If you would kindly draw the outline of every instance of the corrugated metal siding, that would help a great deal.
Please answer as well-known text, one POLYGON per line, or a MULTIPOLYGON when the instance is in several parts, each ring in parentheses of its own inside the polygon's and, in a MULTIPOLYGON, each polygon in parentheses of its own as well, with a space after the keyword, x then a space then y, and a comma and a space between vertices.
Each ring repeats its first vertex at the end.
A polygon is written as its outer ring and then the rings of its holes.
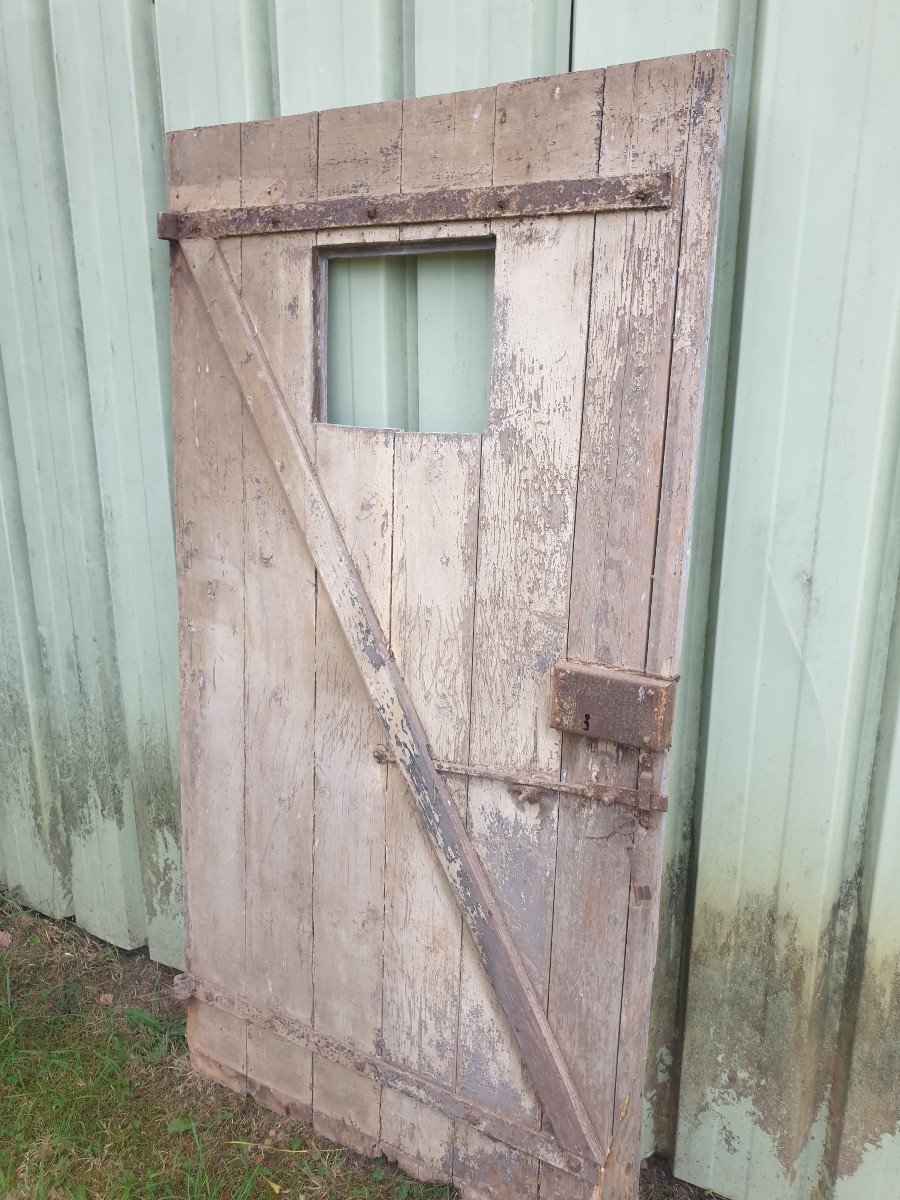
MULTIPOLYGON (((900 180, 900 11, 892 0, 819 4, 782 0, 575 0, 444 0, 79 0, 0 0, 0 861, 0 873, 30 903, 129 947, 148 940, 154 957, 176 964, 180 957, 177 773, 177 665, 169 426, 166 252, 153 235, 153 216, 163 202, 162 130, 496 83, 506 79, 724 45, 737 52, 703 481, 672 787, 646 1121, 647 1143, 674 1155, 677 1173, 734 1197, 888 1199, 900 1173, 900 885, 895 865, 900 826, 900 633, 893 629, 900 558, 899 232, 894 213, 900 180)), ((365 317, 350 282, 346 304, 373 347, 383 346, 402 319, 386 284, 365 317)), ((418 300, 467 310, 466 281, 418 277, 418 300)), ((428 322, 418 323, 418 355, 428 359, 428 322)), ((385 366, 373 412, 394 386, 385 366)))
MULTIPOLYGON (((817 7, 770 1, 761 8, 750 100, 750 135, 740 227, 737 324, 731 350, 728 478, 725 482, 699 804, 697 864, 679 1108, 678 1164, 685 1174, 735 1195, 814 1195, 834 1165, 853 1173, 870 1159, 874 1176, 840 1185, 839 1194, 889 1198, 898 1194, 900 1095, 900 972, 896 884, 874 870, 900 796, 872 782, 897 586, 896 491, 900 403, 896 339, 900 285, 900 228, 888 197, 900 183, 898 52, 900 48, 900 8, 889 0, 817 7), (847 1066, 867 1081, 845 1097, 847 1066)), ((892 720, 886 708, 881 720, 882 754, 892 745, 892 720)))

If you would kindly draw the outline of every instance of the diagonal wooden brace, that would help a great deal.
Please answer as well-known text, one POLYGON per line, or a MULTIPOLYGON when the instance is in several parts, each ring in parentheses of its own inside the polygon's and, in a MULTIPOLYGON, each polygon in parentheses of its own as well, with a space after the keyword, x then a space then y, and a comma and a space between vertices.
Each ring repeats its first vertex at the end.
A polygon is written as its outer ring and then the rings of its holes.
POLYGON ((392 753, 412 793, 419 817, 453 892, 517 1042, 536 1089, 560 1143, 566 1150, 602 1164, 605 1155, 511 935, 486 871, 429 752, 426 735, 315 473, 315 469, 215 239, 197 239, 179 244, 200 295, 300 527, 374 705, 382 721, 392 753))

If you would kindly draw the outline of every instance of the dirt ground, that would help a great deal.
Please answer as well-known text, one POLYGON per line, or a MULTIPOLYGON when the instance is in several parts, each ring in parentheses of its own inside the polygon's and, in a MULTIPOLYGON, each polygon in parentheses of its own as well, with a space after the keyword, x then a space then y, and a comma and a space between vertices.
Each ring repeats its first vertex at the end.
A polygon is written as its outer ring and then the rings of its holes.
MULTIPOLYGON (((281 1120, 255 1104, 197 1076, 189 1067, 184 1039, 184 1009, 171 993, 172 972, 151 962, 145 952, 123 953, 79 930, 72 922, 53 922, 25 910, 9 894, 0 896, 0 1200, 249 1200, 276 1195, 302 1200, 451 1200, 451 1188, 412 1182, 385 1160, 367 1161, 314 1135, 310 1128, 281 1120)), ((653 1159, 642 1171, 641 1200, 692 1200, 712 1194, 673 1180, 663 1161, 653 1159)))
POLYGON ((641 1183, 640 1200, 724 1200, 717 1194, 699 1187, 674 1179, 668 1164, 663 1158, 655 1157, 644 1162, 641 1175, 641 1183))

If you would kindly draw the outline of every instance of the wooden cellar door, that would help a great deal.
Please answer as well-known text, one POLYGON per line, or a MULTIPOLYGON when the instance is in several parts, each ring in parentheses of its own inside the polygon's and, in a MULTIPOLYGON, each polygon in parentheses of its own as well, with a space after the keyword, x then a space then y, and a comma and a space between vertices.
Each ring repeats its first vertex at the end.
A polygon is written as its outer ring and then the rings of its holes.
POLYGON ((695 490, 727 90, 728 54, 708 52, 460 93, 169 134, 169 206, 159 230, 172 244, 172 334, 177 551, 180 583, 181 735, 189 1047, 196 1068, 362 1152, 387 1154, 418 1177, 455 1182, 465 1197, 636 1197, 642 1085, 659 903, 661 834, 695 490), (400 253, 439 246, 493 246, 494 282, 490 416, 483 434, 418 433, 327 424, 323 404, 328 260, 338 249, 400 253))

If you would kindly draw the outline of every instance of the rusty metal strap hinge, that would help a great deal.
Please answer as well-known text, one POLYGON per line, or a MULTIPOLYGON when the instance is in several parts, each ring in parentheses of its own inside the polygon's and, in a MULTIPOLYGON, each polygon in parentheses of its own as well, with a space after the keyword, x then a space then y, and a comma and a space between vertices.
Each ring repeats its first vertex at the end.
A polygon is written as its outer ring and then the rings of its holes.
POLYGON ((669 172, 652 173, 471 188, 448 188, 375 197, 356 196, 259 207, 227 208, 194 212, 160 212, 158 219, 158 237, 167 240, 237 236, 351 227, 384 226, 616 211, 669 208, 672 200, 672 178, 669 172))

